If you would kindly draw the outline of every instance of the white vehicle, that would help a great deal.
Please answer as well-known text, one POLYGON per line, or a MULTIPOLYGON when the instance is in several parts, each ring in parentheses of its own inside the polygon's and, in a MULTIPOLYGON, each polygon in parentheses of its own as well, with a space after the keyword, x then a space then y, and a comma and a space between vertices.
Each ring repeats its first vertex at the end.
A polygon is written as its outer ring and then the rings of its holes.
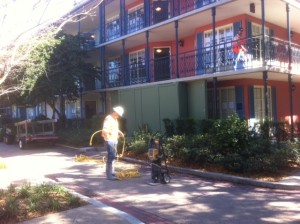
POLYGON ((19 148, 22 149, 29 143, 40 142, 48 142, 52 144, 56 144, 54 143, 58 140, 58 136, 55 133, 55 123, 58 121, 55 119, 47 120, 43 120, 33 121, 29 119, 30 120, 26 120, 15 123, 15 125, 17 128, 16 140, 19 144, 19 148))

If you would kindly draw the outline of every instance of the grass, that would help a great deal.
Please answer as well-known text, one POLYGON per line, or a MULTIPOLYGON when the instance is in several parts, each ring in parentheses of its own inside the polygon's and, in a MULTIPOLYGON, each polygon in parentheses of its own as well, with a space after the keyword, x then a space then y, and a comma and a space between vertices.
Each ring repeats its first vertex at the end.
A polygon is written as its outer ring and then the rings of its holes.
POLYGON ((87 204, 86 202, 75 196, 71 194, 64 188, 60 186, 56 185, 48 184, 44 184, 33 186, 27 183, 18 187, 14 185, 10 185, 7 189, 0 189, 0 224, 18 223, 24 221, 43 216, 48 214, 62 211, 82 206, 87 204))

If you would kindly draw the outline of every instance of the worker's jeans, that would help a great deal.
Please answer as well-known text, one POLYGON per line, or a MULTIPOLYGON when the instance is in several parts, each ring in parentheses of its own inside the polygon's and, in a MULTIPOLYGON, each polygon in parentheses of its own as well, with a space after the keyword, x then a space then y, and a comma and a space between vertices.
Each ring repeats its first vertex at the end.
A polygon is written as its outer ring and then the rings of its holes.
POLYGON ((116 150, 117 142, 115 141, 106 141, 107 153, 106 171, 106 175, 108 179, 110 179, 114 177, 114 161, 116 157, 116 150))

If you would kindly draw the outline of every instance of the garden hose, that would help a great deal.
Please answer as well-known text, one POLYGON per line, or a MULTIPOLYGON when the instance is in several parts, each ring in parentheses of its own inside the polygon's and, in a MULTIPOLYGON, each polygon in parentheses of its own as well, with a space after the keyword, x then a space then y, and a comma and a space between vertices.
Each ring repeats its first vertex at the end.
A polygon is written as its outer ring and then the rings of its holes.
MULTIPOLYGON (((126 179, 140 177, 141 175, 138 170, 133 168, 125 169, 124 168, 117 172, 115 173, 116 177, 120 180, 124 180, 126 179)), ((100 162, 94 159, 90 159, 90 158, 86 156, 81 155, 78 157, 76 157, 76 161, 80 162, 89 161, 100 162)), ((125 148, 125 134, 120 131, 118 132, 121 133, 121 134, 124 140, 123 141, 123 145, 121 154, 117 154, 117 161, 119 161, 119 158, 122 158, 124 154, 125 148)), ((89 145, 92 146, 92 143, 94 135, 98 133, 100 133, 104 130, 98 130, 92 134, 89 145)), ((105 162, 105 158, 103 156, 103 163, 105 162)))
MULTIPOLYGON (((124 140, 123 141, 122 153, 121 154, 117 154, 117 158, 121 157, 119 158, 123 157, 125 149, 125 136, 123 132, 119 131, 123 137, 124 140)), ((94 132, 91 137, 90 140, 89 145, 92 146, 92 143, 94 135, 103 131, 104 130, 99 130, 95 132, 94 132)))

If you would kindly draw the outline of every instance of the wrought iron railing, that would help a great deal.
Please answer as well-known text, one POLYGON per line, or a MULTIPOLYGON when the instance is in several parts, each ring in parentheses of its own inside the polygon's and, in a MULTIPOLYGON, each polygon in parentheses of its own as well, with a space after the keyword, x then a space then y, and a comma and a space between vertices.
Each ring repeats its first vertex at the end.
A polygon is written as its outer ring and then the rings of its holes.
MULTIPOLYGON (((263 66, 267 66, 284 71, 287 71, 289 67, 289 56, 288 52, 289 46, 287 41, 271 37, 266 38, 265 48, 264 49, 261 36, 256 36, 245 40, 245 46, 248 50, 243 56, 240 61, 236 61, 232 50, 233 48, 233 41, 223 43, 215 45, 215 48, 211 47, 201 48, 179 54, 178 57, 175 55, 164 57, 157 59, 152 58, 149 62, 149 72, 147 72, 147 64, 130 64, 126 66, 107 70, 101 74, 104 78, 102 88, 108 88, 146 83, 180 78, 191 77, 199 75, 208 74, 233 70, 245 70, 254 68, 258 68, 263 66), (234 66, 238 63, 242 63, 242 66, 234 66)), ((292 71, 300 71, 300 45, 291 44, 291 67, 292 71)))
POLYGON ((139 8, 129 13, 128 12, 127 21, 127 33, 131 33, 139 30, 145 27, 145 22, 144 7, 140 8, 139 8))

